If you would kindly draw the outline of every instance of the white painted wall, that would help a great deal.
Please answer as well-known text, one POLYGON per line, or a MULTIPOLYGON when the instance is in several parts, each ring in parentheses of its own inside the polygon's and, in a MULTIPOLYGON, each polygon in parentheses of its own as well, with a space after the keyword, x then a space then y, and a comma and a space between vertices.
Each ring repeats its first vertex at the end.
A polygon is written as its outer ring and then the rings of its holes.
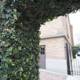
MULTIPOLYGON (((68 33, 68 27, 71 27, 69 26, 70 24, 68 18, 68 16, 62 16, 58 17, 59 18, 52 20, 54 21, 47 22, 43 25, 42 25, 40 29, 41 33, 40 37, 41 37, 40 45, 45 45, 46 60, 46 69, 50 71, 55 72, 62 74, 67 74, 67 67, 66 54, 65 43, 68 41, 63 37, 55 38, 55 36, 58 36, 65 35, 65 36, 69 41, 69 34, 67 34, 71 32, 69 31, 68 33), (68 35, 68 39, 67 37, 68 35)), ((43 60, 45 59, 41 59, 41 63, 45 62, 43 60)), ((43 64, 42 66, 44 66, 43 64)))
POLYGON ((55 59, 47 58, 46 61, 46 70, 47 70, 57 73, 63 74, 67 74, 67 69, 66 60, 62 59, 55 59))
POLYGON ((47 22, 43 25, 41 26, 40 30, 41 34, 40 37, 43 38, 52 37, 64 35, 65 35, 66 37, 67 33, 66 23, 67 25, 66 20, 67 17, 65 16, 61 16, 51 21, 47 22))

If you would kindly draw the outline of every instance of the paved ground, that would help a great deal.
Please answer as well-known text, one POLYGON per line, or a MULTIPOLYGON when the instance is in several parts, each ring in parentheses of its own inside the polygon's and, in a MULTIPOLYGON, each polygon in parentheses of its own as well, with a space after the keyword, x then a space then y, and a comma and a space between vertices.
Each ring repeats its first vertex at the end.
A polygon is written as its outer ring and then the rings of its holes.
POLYGON ((74 76, 64 75, 58 74, 48 71, 40 69, 40 80, 80 80, 80 76, 74 76))
POLYGON ((66 80, 80 80, 80 76, 68 76, 66 80))
POLYGON ((74 71, 73 75, 75 76, 71 76, 62 74, 57 74, 53 72, 44 70, 42 69, 40 69, 40 80, 80 80, 80 64, 79 66, 80 62, 78 61, 76 60, 78 59, 74 59, 73 62, 73 73, 74 71))
POLYGON ((54 73, 48 71, 42 70, 40 70, 40 80, 66 80, 66 76, 64 75, 62 75, 54 73))

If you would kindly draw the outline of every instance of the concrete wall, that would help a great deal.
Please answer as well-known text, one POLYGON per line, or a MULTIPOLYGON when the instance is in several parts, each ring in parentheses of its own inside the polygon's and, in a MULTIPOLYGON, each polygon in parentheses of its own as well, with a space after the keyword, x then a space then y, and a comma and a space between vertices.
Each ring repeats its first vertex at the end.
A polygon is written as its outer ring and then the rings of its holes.
POLYGON ((64 31, 61 30, 62 24, 61 18, 57 18, 59 19, 56 19, 52 21, 45 23, 45 25, 42 25, 40 29, 41 33, 40 37, 43 38, 47 37, 51 37, 55 36, 59 34, 59 35, 64 33, 61 33, 64 31))
POLYGON ((66 19, 65 16, 61 16, 49 22, 47 22, 43 25, 42 25, 40 29, 41 33, 40 37, 42 38, 51 37, 62 35, 66 35, 67 31, 66 30, 66 24, 65 26, 66 22, 65 24, 66 19))
POLYGON ((51 21, 47 22, 43 25, 42 25, 40 29, 41 35, 40 36, 42 39, 45 38, 51 37, 60 36, 64 35, 72 46, 73 42, 73 38, 72 31, 72 27, 70 23, 69 17, 67 16, 61 16, 51 21))
POLYGON ((47 58, 58 59, 65 59, 65 48, 64 50, 65 44, 64 46, 65 42, 65 38, 61 37, 62 38, 57 38, 45 39, 40 41, 40 45, 45 45, 45 50, 46 56, 47 58))
MULTIPOLYGON (((66 43, 69 44, 70 48, 71 47, 73 43, 72 36, 73 36, 72 33, 72 28, 70 24, 69 17, 67 16, 61 16, 57 18, 52 21, 48 22, 47 22, 43 25, 42 25, 40 29, 41 33, 40 37, 41 37, 40 45, 45 45, 45 56, 46 54, 45 58, 46 65, 46 69, 51 71, 63 74, 67 74, 67 59, 65 45, 66 43), (66 37, 61 37, 61 36, 65 36, 66 37)), ((45 60, 44 59, 40 60, 43 62, 41 63, 45 62, 41 60, 45 60)))
POLYGON ((45 62, 46 60, 46 69, 50 71, 56 72, 62 74, 67 74, 67 69, 66 58, 65 45, 65 38, 63 37, 59 38, 54 38, 41 40, 40 45, 45 45, 45 50, 46 56, 45 60, 46 58, 45 62))

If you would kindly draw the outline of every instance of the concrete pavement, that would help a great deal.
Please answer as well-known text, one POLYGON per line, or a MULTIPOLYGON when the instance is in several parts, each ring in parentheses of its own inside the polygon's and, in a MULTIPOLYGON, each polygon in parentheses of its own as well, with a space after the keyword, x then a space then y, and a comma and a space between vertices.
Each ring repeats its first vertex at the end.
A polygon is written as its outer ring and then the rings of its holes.
POLYGON ((80 76, 67 76, 66 80, 80 80, 80 76))
POLYGON ((54 73, 49 71, 43 70, 40 69, 40 80, 66 80, 66 75, 62 75, 54 73))

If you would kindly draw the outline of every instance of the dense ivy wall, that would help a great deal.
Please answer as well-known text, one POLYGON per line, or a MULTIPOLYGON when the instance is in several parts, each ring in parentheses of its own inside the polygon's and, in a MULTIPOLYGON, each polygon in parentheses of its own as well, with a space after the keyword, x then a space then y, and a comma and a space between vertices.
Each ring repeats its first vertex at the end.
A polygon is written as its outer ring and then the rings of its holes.
POLYGON ((73 11, 73 12, 79 9, 80 7, 80 0, 1 0, 0 3, 0 78, 4 78, 4 77, 8 80, 38 80, 39 78, 39 73, 38 68, 39 68, 38 64, 39 58, 39 31, 40 25, 49 20, 51 20, 56 17, 58 16, 67 14, 73 11))
MULTIPOLYGON (((5 8, 4 6, 0 6, 2 7, 1 10, 1 15, 0 13, 1 18, 0 33, 0 77, 3 78, 7 78, 7 80, 38 80, 39 78, 39 74, 38 70, 39 66, 38 67, 39 55, 39 26, 41 25, 34 23, 30 25, 33 27, 27 26, 25 23, 24 28, 23 27, 22 29, 23 24, 19 22, 20 20, 20 18, 18 21, 17 17, 17 14, 15 9, 11 9, 7 7, 5 8), (28 28, 25 29, 25 27, 26 27, 28 28), (16 19, 16 23, 15 21, 16 19), (6 9, 7 8, 7 11, 6 9)), ((24 21, 22 20, 23 22, 26 21, 25 18, 24 21)), ((21 17, 25 16, 23 15, 24 16, 19 16, 21 17)))

